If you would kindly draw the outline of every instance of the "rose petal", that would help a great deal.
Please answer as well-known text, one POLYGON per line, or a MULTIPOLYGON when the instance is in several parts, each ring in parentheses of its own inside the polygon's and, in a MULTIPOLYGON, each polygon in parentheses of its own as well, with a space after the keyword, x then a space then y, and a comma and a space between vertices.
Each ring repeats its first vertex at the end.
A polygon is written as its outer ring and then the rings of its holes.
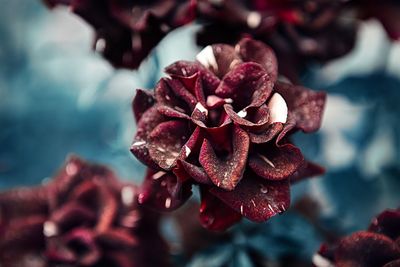
POLYGON ((400 237, 400 211, 398 210, 386 210, 380 214, 375 218, 373 220, 368 230, 374 232, 385 235, 393 239, 400 237))
POLYGON ((381 266, 400 257, 400 249, 394 242, 387 237, 383 235, 362 231, 351 235, 342 239, 335 253, 336 267, 372 267, 381 266))
POLYGON ((274 123, 270 125, 269 126, 264 132, 258 133, 249 133, 250 138, 251 142, 257 144, 266 143, 272 140, 275 136, 281 132, 283 128, 283 124, 281 123, 274 123))
POLYGON ((50 221, 62 229, 69 229, 77 226, 81 224, 93 223, 96 218, 96 213, 92 210, 79 204, 74 202, 70 203, 67 202, 66 204, 59 208, 51 214, 50 221))
POLYGON ((170 172, 156 171, 148 169, 145 179, 142 185, 139 190, 138 200, 140 204, 144 204, 149 206, 159 211, 170 211, 179 208, 191 195, 191 185, 188 183, 180 183, 175 175, 170 172))
POLYGON ((322 167, 316 164, 309 161, 305 160, 302 166, 291 175, 290 178, 291 183, 295 183, 303 180, 306 178, 323 175, 325 173, 325 169, 322 167))
POLYGON ((185 119, 190 120, 190 117, 184 113, 180 110, 177 110, 170 107, 168 106, 160 105, 158 106, 157 107, 157 111, 161 114, 167 117, 172 118, 181 119, 185 119))
MULTIPOLYGON (((191 109, 187 102, 182 98, 176 95, 174 91, 169 84, 170 82, 168 78, 162 78, 158 83, 156 86, 155 91, 155 96, 158 104, 164 106, 168 106, 182 113, 186 114, 190 113, 191 109)), ((182 84, 181 86, 181 90, 184 90, 189 94, 183 86, 182 84)), ((174 89, 178 91, 180 89, 174 89)), ((180 94, 184 94, 181 91, 180 94)), ((179 83, 179 81, 175 82, 179 83)))
POLYGON ((128 230, 120 228, 113 228, 97 235, 96 237, 96 241, 107 247, 107 249, 122 249, 131 248, 137 245, 137 241, 134 237, 128 230))
POLYGON ((101 256, 101 253, 94 239, 94 234, 91 230, 82 228, 77 228, 70 232, 65 236, 65 242, 70 249, 74 250, 78 250, 74 253, 80 258, 77 259, 79 264, 85 266, 89 266, 94 264, 98 261, 101 256), (79 248, 73 248, 76 243, 79 248), (81 249, 83 245, 84 249, 81 249))
POLYGON ((285 179, 292 175, 302 166, 304 159, 299 149, 294 146, 290 144, 285 145, 280 147, 273 145, 265 147, 258 153, 251 154, 249 157, 249 166, 257 175, 266 179, 273 180, 280 180, 285 179))
POLYGON ((195 96, 188 90, 185 87, 179 80, 175 79, 166 79, 165 81, 176 96, 177 98, 182 100, 189 106, 190 110, 193 110, 198 101, 197 101, 195 96))
POLYGON ((155 169, 159 168, 158 166, 149 155, 148 146, 148 139, 151 132, 155 127, 166 120, 165 116, 164 116, 157 111, 157 105, 152 107, 144 113, 139 122, 137 126, 137 130, 135 138, 131 146, 130 151, 134 154, 136 158, 149 167, 155 169))
POLYGON ((281 82, 277 82, 274 89, 280 94, 282 95, 288 105, 289 111, 294 118, 296 124, 296 128, 301 130, 305 132, 311 132, 315 131, 320 128, 324 107, 325 104, 326 94, 322 92, 315 92, 303 87, 299 86, 295 86, 281 82))
POLYGON ((97 222, 95 228, 97 232, 101 233, 107 231, 112 225, 118 214, 118 202, 114 193, 105 185, 99 187, 97 198, 97 206, 98 204, 97 213, 97 217, 98 215, 97 222))
POLYGON ((200 217, 200 221, 203 227, 213 231, 221 231, 225 230, 242 219, 242 215, 231 208, 225 204, 220 200, 208 192, 206 188, 201 188, 201 196, 200 217))
POLYGON ((178 174, 176 173, 176 169, 174 169, 174 173, 182 180, 186 180, 187 179, 183 179, 179 176, 186 175, 186 177, 189 177, 201 184, 209 185, 213 185, 213 183, 206 173, 203 168, 197 166, 187 162, 179 160, 177 165, 178 167, 179 168, 184 170, 184 172, 180 171, 178 176, 178 174))
POLYGON ((232 46, 224 44, 214 44, 216 45, 212 45, 213 54, 214 54, 216 62, 218 67, 216 71, 215 70, 216 75, 220 78, 224 77, 234 66, 242 62, 241 58, 239 56, 235 51, 235 50, 232 46))
POLYGON ((136 94, 132 103, 132 108, 135 118, 136 122, 138 122, 142 116, 144 112, 154 105, 155 101, 153 92, 147 90, 137 89, 136 94))
POLYGON ((216 95, 223 98, 231 98, 233 101, 232 105, 235 110, 241 110, 250 105, 255 106, 252 102, 255 101, 260 105, 264 103, 272 90, 272 84, 269 82, 264 70, 259 64, 251 62, 238 64, 227 74, 226 74, 215 92, 216 95))
MULTIPOLYGON (((191 76, 193 80, 193 76, 198 72, 202 82, 204 93, 207 95, 215 94, 215 90, 220 82, 219 78, 215 74, 208 70, 200 64, 196 62, 182 61, 178 61, 165 68, 165 72, 171 76, 171 77, 179 79, 185 84, 185 79, 188 83, 187 79, 191 76)), ((195 92, 191 92, 192 94, 195 92)))
POLYGON ((46 216, 34 216, 34 215, 24 218, 18 218, 10 221, 10 223, 4 226, 0 226, 5 228, 0 230, 1 237, 0 240, 0 254, 4 251, 8 250, 11 251, 21 249, 35 249, 35 247, 40 247, 44 245, 43 226, 46 220, 46 216))
POLYGON ((232 148, 232 154, 225 159, 222 159, 218 157, 211 143, 206 139, 204 139, 199 156, 199 160, 205 171, 215 185, 226 190, 233 190, 242 177, 244 172, 248 154, 250 141, 246 132, 239 127, 233 125, 232 148))
POLYGON ((253 221, 262 222, 277 214, 284 212, 289 207, 290 201, 289 180, 271 181, 261 178, 250 172, 246 172, 243 178, 233 191, 228 191, 215 187, 210 188, 210 192, 236 211, 241 213, 245 217, 253 221))
POLYGON ((43 186, 31 188, 23 188, 13 189, 6 192, 0 193, 0 228, 1 224, 12 220, 16 218, 23 217, 31 215, 41 215, 45 216, 48 211, 48 205, 47 198, 49 193, 47 188, 43 186))
POLYGON ((278 67, 277 60, 275 54, 271 48, 264 43, 250 39, 251 38, 244 38, 237 44, 236 49, 244 61, 248 61, 255 62, 261 65, 265 69, 269 76, 271 81, 274 82, 277 80, 278 72, 278 67))
POLYGON ((268 106, 264 105, 258 108, 249 108, 240 112, 236 113, 231 105, 225 104, 224 108, 226 112, 233 121, 245 129, 251 131, 259 131, 267 127, 269 120, 269 111, 268 106))
POLYGON ((149 153, 151 158, 163 169, 168 170, 172 168, 175 164, 180 154, 183 147, 188 139, 190 134, 187 123, 183 121, 169 121, 158 124, 151 133, 149 137, 149 153))

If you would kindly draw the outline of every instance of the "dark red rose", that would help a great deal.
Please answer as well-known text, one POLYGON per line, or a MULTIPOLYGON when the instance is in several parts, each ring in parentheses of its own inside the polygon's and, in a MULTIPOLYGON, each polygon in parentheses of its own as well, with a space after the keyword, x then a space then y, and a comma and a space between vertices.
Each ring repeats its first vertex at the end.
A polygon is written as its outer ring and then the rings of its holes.
POLYGON ((195 0, 143 0, 139 1, 129 0, 43 0, 51 7, 58 5, 66 5, 70 7, 73 12, 80 16, 93 26, 96 33, 94 48, 99 52, 116 67, 133 68, 137 68, 140 64, 165 35, 175 28, 191 22, 195 16, 195 0))
POLYGON ((350 51, 355 41, 356 19, 346 15, 346 20, 340 19, 345 11, 343 1, 319 0, 296 1, 292 0, 276 1, 262 1, 256 0, 248 1, 226 0, 218 1, 200 0, 198 6, 199 14, 207 23, 198 35, 198 43, 203 46, 214 43, 235 43, 244 35, 249 35, 271 46, 276 53, 279 60, 280 73, 294 81, 298 80, 298 74, 307 63, 318 62, 325 62, 331 59, 339 57, 350 51))
POLYGON ((322 245, 318 253, 314 258, 314 264, 318 267, 328 266, 345 267, 396 267, 400 266, 400 209, 395 210, 387 210, 382 213, 373 220, 368 230, 357 232, 349 236, 343 238, 335 244, 331 245, 322 245))
POLYGON ((206 47, 197 57, 197 62, 178 61, 166 68, 166 72, 170 77, 161 78, 153 93, 139 90, 133 102, 133 109, 137 122, 137 131, 131 150, 136 157, 149 167, 139 198, 140 202, 149 204, 159 210, 172 210, 178 208, 190 197, 192 184, 199 184, 202 199, 200 214, 203 225, 212 230, 223 230, 239 220, 244 216, 254 221, 261 222, 288 209, 290 200, 289 184, 292 178, 296 181, 322 172, 321 168, 304 160, 300 150, 291 143, 288 138, 290 134, 298 130, 313 132, 319 128, 325 100, 325 94, 278 81, 277 62, 273 51, 263 43, 248 39, 242 39, 235 47, 221 44, 206 47))
POLYGON ((167 246, 158 232, 158 216, 137 206, 137 189, 134 185, 121 183, 110 170, 102 166, 89 164, 76 157, 71 157, 57 176, 47 184, 34 188, 20 188, 1 193, 0 198, 0 265, 4 267, 39 266, 107 266, 111 267, 156 266, 169 266, 166 260, 167 252, 167 246), (157 253, 157 257, 152 256, 157 253))

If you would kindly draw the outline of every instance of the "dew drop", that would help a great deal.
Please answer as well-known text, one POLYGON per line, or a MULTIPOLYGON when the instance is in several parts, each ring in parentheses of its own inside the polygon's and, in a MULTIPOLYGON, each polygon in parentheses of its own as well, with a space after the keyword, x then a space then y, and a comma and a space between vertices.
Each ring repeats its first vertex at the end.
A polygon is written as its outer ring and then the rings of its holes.
POLYGON ((171 198, 167 197, 169 198, 166 198, 165 202, 165 206, 167 209, 171 207, 171 198))
POLYGON ((260 191, 260 192, 264 194, 268 193, 268 188, 266 186, 262 185, 259 186, 261 186, 260 191))
POLYGON ((68 163, 65 169, 67 174, 68 175, 72 176, 77 174, 78 172, 78 167, 76 163, 71 162, 69 163, 68 163))
POLYGON ((50 237, 55 236, 57 235, 59 231, 57 226, 54 222, 50 221, 46 221, 43 226, 43 233, 46 237, 50 237))

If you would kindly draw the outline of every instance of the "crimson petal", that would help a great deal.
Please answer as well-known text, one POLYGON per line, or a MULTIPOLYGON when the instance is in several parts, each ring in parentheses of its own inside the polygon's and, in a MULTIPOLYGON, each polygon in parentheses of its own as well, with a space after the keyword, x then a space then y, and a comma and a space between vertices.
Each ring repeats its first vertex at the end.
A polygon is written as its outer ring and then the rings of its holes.
MULTIPOLYGON (((178 61, 165 68, 165 72, 171 76, 180 80, 185 84, 190 83, 190 82, 194 84, 194 79, 198 79, 194 75, 197 73, 199 73, 206 95, 210 95, 214 94, 215 90, 220 82, 219 78, 213 73, 197 62, 182 61, 178 61)), ((194 88, 194 86, 190 86, 189 88, 194 88)))
POLYGON ((261 65, 265 69, 269 76, 271 81, 274 82, 277 80, 278 72, 278 68, 277 59, 273 50, 264 43, 250 39, 251 38, 244 38, 237 44, 236 49, 244 61, 248 61, 255 62, 261 65))
MULTIPOLYGON (((203 168, 197 166, 187 162, 179 160, 177 165, 184 170, 185 174, 186 175, 190 177, 197 182, 201 184, 212 185, 213 185, 213 183, 206 173, 203 168)), ((178 176, 175 169, 174 168, 174 173, 178 176)), ((182 175, 182 173, 179 174, 182 175)))
POLYGON ((249 134, 251 142, 257 144, 266 143, 270 141, 279 133, 283 130, 283 124, 279 122, 275 122, 275 123, 270 124, 268 128, 263 132, 259 133, 252 133, 250 132, 249 134))
POLYGON ((235 51, 235 50, 232 46, 224 44, 214 44, 216 45, 212 45, 212 48, 214 56, 215 57, 218 69, 216 71, 216 75, 221 78, 225 75, 236 65, 240 63, 242 63, 242 61, 239 56, 235 51))
POLYGON ((58 225, 62 229, 68 229, 72 226, 76 226, 83 222, 88 222, 86 221, 93 222, 96 218, 96 213, 92 210, 77 203, 71 202, 73 203, 67 203, 61 207, 51 214, 50 222, 51 221, 58 225))
POLYGON ((101 233, 96 236, 96 240, 100 242, 108 247, 108 249, 119 249, 130 248, 134 247, 137 243, 137 240, 125 229, 113 228, 101 233))
POLYGON ((386 210, 380 214, 374 219, 373 220, 368 230, 374 232, 381 234, 383 234, 393 239, 400 237, 400 211, 398 210, 386 210))
POLYGON ((187 183, 183 183, 179 182, 177 178, 173 173, 169 172, 167 173, 163 171, 156 171, 148 169, 145 179, 142 185, 139 190, 138 200, 140 204, 144 204, 148 205, 156 210, 167 211, 173 210, 179 208, 191 195, 191 186, 187 183))
POLYGON ((205 171, 215 185, 226 190, 233 190, 242 177, 245 169, 250 142, 249 138, 246 132, 237 126, 233 126, 232 144, 233 148, 232 154, 226 159, 220 159, 216 153, 210 142, 206 139, 204 139, 203 144, 200 151, 199 160, 205 171))
POLYGON ((46 215, 48 210, 48 201, 47 203, 48 189, 45 187, 42 186, 34 188, 24 188, 14 189, 7 192, 0 193, 0 226, 7 221, 20 217, 24 217, 28 215, 46 215))
POLYGON ((246 109, 246 111, 240 111, 243 113, 236 113, 231 105, 227 104, 223 106, 226 112, 233 121, 237 124, 248 130, 253 131, 259 131, 266 127, 268 123, 269 119, 269 111, 267 106, 263 105, 255 110, 251 108, 246 109))
POLYGON ((175 109, 168 106, 161 105, 157 107, 157 111, 161 114, 167 117, 179 119, 185 119, 189 120, 190 118, 189 116, 182 112, 182 110, 177 110, 175 107, 175 109))
POLYGON ((283 212, 289 207, 290 201, 289 180, 271 181, 261 178, 250 172, 246 172, 243 178, 233 191, 228 191, 214 187, 210 189, 210 192, 236 211, 241 213, 245 217, 253 221, 259 222, 263 222, 275 215, 283 212))
POLYGON ((360 231, 342 239, 335 253, 336 267, 372 267, 381 266, 400 257, 400 248, 389 238, 383 235, 369 232, 360 231))
POLYGON ((316 92, 300 86, 293 86, 293 85, 280 82, 277 82, 274 89, 283 96, 294 119, 296 124, 296 128, 301 130, 305 132, 311 132, 315 131, 319 129, 321 124, 324 107, 326 98, 326 93, 322 92, 316 92))
POLYGON ((177 160, 186 142, 189 137, 189 133, 188 124, 183 121, 170 121, 159 124, 151 133, 149 139, 149 153, 151 158, 163 169, 168 170, 175 166, 177 160))
POLYGON ((287 144, 281 147, 271 146, 264 147, 262 152, 251 154, 249 157, 249 166, 257 175, 266 179, 273 180, 281 180, 287 178, 293 174, 302 166, 304 159, 299 149, 291 144, 287 144))
MULTIPOLYGON (((188 96, 190 93, 186 91, 182 84, 180 83, 181 89, 177 89, 173 90, 170 85, 170 79, 166 78, 162 78, 156 86, 155 91, 155 97, 158 104, 164 106, 168 106, 182 113, 190 113, 191 108, 193 99, 192 100, 183 98, 179 95, 176 95, 175 91, 185 91, 188 96)), ((181 82, 178 81, 173 82, 175 87, 179 85, 176 84, 181 82)), ((183 92, 179 92, 179 94, 184 94, 183 92)))
POLYGON ((130 151, 142 162, 146 165, 150 167, 155 169, 159 168, 158 166, 149 155, 148 146, 148 139, 151 132, 156 126, 165 121, 165 116, 159 113, 157 109, 157 105, 152 107, 144 113, 139 122, 137 126, 137 132, 134 141, 131 146, 130 151))
POLYGON ((247 62, 236 65, 229 73, 225 75, 215 92, 216 95, 223 98, 232 98, 235 110, 239 110, 243 109, 251 104, 255 100, 260 105, 265 102, 272 91, 272 83, 268 82, 268 78, 262 66, 253 62, 247 62))
POLYGON ((242 219, 242 215, 231 208, 225 204, 220 200, 213 195, 209 193, 206 188, 201 188, 201 196, 200 217, 200 221, 202 226, 210 230, 217 231, 221 231, 225 230, 242 219))
POLYGON ((142 116, 144 112, 154 105, 155 101, 153 92, 147 90, 137 89, 136 94, 132 103, 132 110, 133 110, 136 122, 138 122, 142 116))
POLYGON ((79 244, 79 246, 84 246, 84 249, 80 249, 74 253, 79 256, 78 263, 84 266, 89 266, 95 264, 99 259, 101 255, 100 249, 98 247, 94 239, 94 234, 91 230, 82 228, 77 228, 70 232, 65 236, 65 244, 79 244))
POLYGON ((325 173, 325 169, 322 167, 312 162, 305 160, 303 164, 295 173, 290 176, 290 179, 291 183, 295 183, 303 180, 303 179, 322 175, 325 173))

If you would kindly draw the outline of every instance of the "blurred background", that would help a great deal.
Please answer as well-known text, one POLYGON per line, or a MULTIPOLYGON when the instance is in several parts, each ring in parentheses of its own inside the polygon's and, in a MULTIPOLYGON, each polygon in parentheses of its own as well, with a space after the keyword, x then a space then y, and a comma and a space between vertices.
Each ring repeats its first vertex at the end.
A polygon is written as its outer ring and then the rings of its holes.
MULTIPOLYGON (((199 49, 194 42, 194 35, 198 26, 190 25, 174 31, 161 42, 137 71, 115 69, 99 55, 92 51, 93 31, 84 21, 64 8, 49 10, 38 0, 0 0, 0 102, 0 189, 7 189, 15 186, 40 184, 54 174, 69 154, 77 154, 87 159, 111 166, 120 177, 140 183, 145 168, 128 152, 135 127, 130 105, 136 88, 152 89, 162 74, 163 68, 178 59, 193 59, 199 49)), ((317 199, 321 209, 321 222, 329 229, 346 232, 365 228, 373 216, 386 208, 400 206, 400 44, 391 43, 379 22, 371 20, 362 24, 354 50, 346 56, 323 66, 318 65, 312 66, 302 75, 302 81, 307 87, 328 91, 328 100, 322 127, 319 133, 310 135, 298 134, 295 141, 308 157, 326 167, 327 175, 293 186, 293 203, 307 196, 317 199)), ((309 256, 316 250, 323 238, 316 233, 295 230, 304 228, 301 223, 295 224, 289 215, 272 218, 261 231, 302 235, 310 241, 306 247, 300 237, 302 254, 309 256)), ((202 266, 205 259, 200 257, 190 266, 202 266)), ((262 242, 275 242, 269 233, 269 241, 262 242)))

